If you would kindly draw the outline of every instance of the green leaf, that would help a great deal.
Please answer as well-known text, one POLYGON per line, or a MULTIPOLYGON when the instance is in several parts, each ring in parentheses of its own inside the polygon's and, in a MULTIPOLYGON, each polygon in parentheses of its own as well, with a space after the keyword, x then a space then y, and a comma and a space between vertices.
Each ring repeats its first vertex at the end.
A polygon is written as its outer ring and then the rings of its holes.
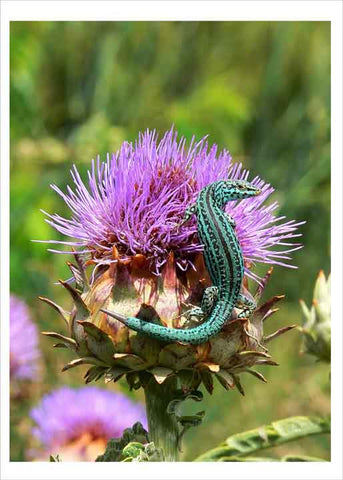
POLYGON ((276 462, 280 460, 274 458, 268 457, 248 457, 228 456, 224 456, 217 460, 217 461, 222 462, 276 462))
POLYGON ((164 461, 163 449, 159 448, 156 448, 153 442, 144 445, 138 442, 131 442, 124 447, 122 452, 123 462, 128 462, 126 461, 135 462, 147 462, 164 461))
POLYGON ((203 400, 203 396, 202 392, 198 391, 184 392, 178 389, 176 397, 171 401, 170 401, 167 407, 167 413, 175 416, 176 420, 181 427, 178 434, 178 447, 181 451, 181 440, 185 433, 189 428, 199 426, 205 414, 205 411, 198 412, 194 415, 183 416, 179 414, 181 403, 186 400, 191 399, 198 402, 203 400))
POLYGON ((58 454, 54 455, 50 455, 49 460, 49 462, 61 462, 61 461, 58 454))
POLYGON ((327 460, 321 458, 308 456, 302 455, 287 455, 283 457, 282 456, 281 461, 286 462, 326 462, 327 460))
POLYGON ((195 401, 202 401, 203 397, 203 394, 199 391, 194 391, 186 393, 181 392, 183 391, 178 391, 177 397, 173 399, 168 405, 167 409, 167 413, 172 415, 176 415, 181 403, 182 402, 186 400, 191 399, 195 401))
POLYGON ((144 444, 149 443, 148 433, 144 428, 140 422, 136 422, 132 428, 125 429, 121 438, 114 438, 110 440, 107 444, 106 449, 103 455, 98 456, 95 461, 98 462, 107 462, 128 461, 132 461, 133 457, 128 455, 136 452, 138 444, 144 444), (126 453, 127 457, 123 460, 123 452, 126 446, 128 446, 130 443, 133 448, 128 449, 126 453))
POLYGON ((317 434, 330 433, 330 420, 318 417, 311 417, 300 416, 296 417, 290 417, 255 429, 230 436, 220 446, 201 455, 194 461, 219 461, 223 458, 246 456, 264 449, 279 445, 302 438, 317 434))
POLYGON ((142 451, 144 451, 144 445, 138 442, 130 442, 123 448, 122 452, 122 456, 125 457, 130 457, 134 458, 138 456, 142 451))

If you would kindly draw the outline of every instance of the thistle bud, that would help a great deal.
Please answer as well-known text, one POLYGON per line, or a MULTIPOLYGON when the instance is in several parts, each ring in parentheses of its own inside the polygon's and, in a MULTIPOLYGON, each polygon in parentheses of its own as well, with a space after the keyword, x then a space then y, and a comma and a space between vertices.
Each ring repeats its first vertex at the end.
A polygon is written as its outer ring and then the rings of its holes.
POLYGON ((331 275, 326 279, 323 271, 320 271, 315 284, 312 305, 310 310, 302 299, 300 303, 304 319, 303 327, 299 328, 303 335, 303 352, 316 356, 318 360, 330 363, 331 357, 331 275))

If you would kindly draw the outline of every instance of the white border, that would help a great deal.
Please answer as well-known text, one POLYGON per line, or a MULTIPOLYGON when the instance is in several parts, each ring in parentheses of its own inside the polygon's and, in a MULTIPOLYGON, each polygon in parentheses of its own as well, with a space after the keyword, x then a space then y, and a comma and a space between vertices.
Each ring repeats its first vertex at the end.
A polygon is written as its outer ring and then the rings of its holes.
POLYGON ((161 478, 167 479, 182 478, 202 480, 210 478, 223 479, 286 479, 333 480, 342 478, 342 348, 341 344, 342 332, 342 186, 342 24, 342 1, 146 1, 2 1, 1 3, 1 198, 1 308, 2 312, 1 349, 1 478, 8 480, 31 479, 38 480, 70 478, 82 480, 132 478, 146 479, 161 478), (9 402, 8 393, 9 377, 8 370, 9 346, 7 341, 9 329, 8 323, 9 313, 9 156, 9 24, 10 20, 88 20, 92 21, 107 20, 222 20, 314 20, 331 21, 332 35, 332 251, 332 298, 338 300, 332 304, 332 316, 335 334, 332 339, 333 368, 332 373, 332 461, 328 463, 270 463, 222 463, 179 463, 166 465, 143 463, 136 464, 124 463, 109 464, 95 463, 25 463, 9 462, 9 426, 8 422, 9 402))

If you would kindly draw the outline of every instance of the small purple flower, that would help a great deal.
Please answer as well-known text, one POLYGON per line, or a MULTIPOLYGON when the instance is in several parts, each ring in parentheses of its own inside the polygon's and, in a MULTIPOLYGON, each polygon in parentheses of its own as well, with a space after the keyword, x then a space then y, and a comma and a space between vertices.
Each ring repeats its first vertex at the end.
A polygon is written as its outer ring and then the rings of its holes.
POLYGON ((105 445, 110 438, 121 436, 125 428, 130 427, 139 420, 146 429, 146 419, 143 406, 136 404, 124 395, 104 390, 94 387, 87 386, 77 389, 63 387, 44 396, 40 404, 31 410, 30 416, 36 424, 32 431, 33 435, 38 439, 47 454, 65 451, 68 446, 77 445, 83 449, 91 443, 102 441, 103 450, 105 445), (81 445, 79 439, 83 439, 81 445))
MULTIPOLYGON (((219 152, 216 145, 209 146, 206 137, 197 142, 193 139, 187 148, 185 138, 177 139, 177 133, 171 128, 159 142, 155 131, 142 133, 134 144, 125 142, 117 153, 107 158, 107 162, 92 162, 92 170, 88 172, 88 187, 82 180, 75 166, 71 172, 75 188, 68 187, 65 194, 56 185, 51 186, 64 200, 72 212, 71 219, 43 212, 49 217, 46 221, 58 231, 76 240, 68 241, 49 241, 79 248, 82 252, 90 252, 97 263, 111 263, 113 246, 117 249, 122 260, 138 254, 143 255, 148 259, 151 271, 158 276, 172 251, 177 266, 182 270, 193 268, 194 255, 202 251, 202 247, 197 238, 195 220, 179 229, 175 226, 180 222, 187 206, 195 201, 198 193, 202 188, 213 181, 230 178, 248 179, 249 173, 238 163, 233 164, 230 154, 225 150, 219 152)), ((240 242, 247 267, 245 272, 251 277, 257 279, 249 267, 256 262, 281 265, 296 268, 286 263, 290 258, 289 253, 302 247, 299 243, 288 243, 292 239, 301 235, 295 231, 302 222, 289 221, 282 224, 283 217, 276 217, 277 201, 267 206, 263 204, 275 189, 256 176, 251 182, 263 189, 261 195, 238 202, 228 204, 227 209, 236 221, 238 238, 240 242)))
POLYGON ((38 347, 38 331, 36 325, 32 322, 27 305, 21 300, 12 294, 10 297, 10 371, 11 379, 27 379, 34 380, 38 373, 38 361, 40 354, 38 347))

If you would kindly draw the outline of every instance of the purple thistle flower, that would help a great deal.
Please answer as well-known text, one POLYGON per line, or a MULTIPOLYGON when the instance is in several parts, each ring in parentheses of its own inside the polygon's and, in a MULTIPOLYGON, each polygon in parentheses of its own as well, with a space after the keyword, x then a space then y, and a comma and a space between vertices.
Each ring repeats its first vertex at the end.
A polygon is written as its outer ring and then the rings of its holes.
MULTIPOLYGON (((121 260, 140 253, 149 260, 150 270, 158 276, 172 251, 176 264, 183 271, 193 266, 194 255, 202 251, 202 247, 197 238, 195 220, 180 229, 175 228, 182 218, 187 206, 195 201, 199 191, 209 183, 226 178, 248 179, 249 173, 238 163, 233 164, 230 154, 225 150, 219 152, 216 145, 209 146, 205 137, 197 143, 193 138, 187 149, 185 137, 177 141, 177 133, 171 128, 158 143, 156 131, 141 133, 135 144, 125 142, 117 153, 107 157, 107 162, 92 162, 92 170, 88 172, 88 187, 82 180, 75 165, 71 171, 75 189, 67 187, 67 193, 63 193, 56 185, 50 185, 64 200, 72 212, 71 219, 43 212, 49 217, 46 221, 59 232, 77 240, 69 241, 48 241, 54 243, 77 247, 83 252, 90 252, 97 263, 108 263, 112 261, 112 248, 117 247, 121 260)), ((234 217, 237 227, 236 231, 247 267, 245 272, 252 278, 257 279, 249 267, 257 262, 297 268, 287 263, 290 258, 289 253, 300 248, 301 244, 288 242, 301 234, 294 233, 303 222, 290 221, 283 223, 284 217, 276 217, 277 201, 268 206, 262 205, 275 189, 256 176, 251 182, 262 189, 262 195, 238 202, 230 202, 226 209, 234 217)))
POLYGON ((131 427, 135 422, 140 421, 146 429, 146 419, 143 406, 136 404, 124 395, 120 393, 116 393, 93 387, 86 386, 78 389, 63 387, 44 396, 40 404, 31 410, 30 416, 36 424, 32 431, 33 435, 38 439, 47 453, 58 453, 67 446, 73 444, 83 437, 87 443, 102 440, 104 446, 110 438, 121 436, 125 428, 131 427))
POLYGON ((38 347, 38 331, 36 325, 32 322, 27 305, 21 300, 12 294, 10 297, 10 374, 12 379, 35 379, 38 373, 38 361, 40 354, 38 347))

